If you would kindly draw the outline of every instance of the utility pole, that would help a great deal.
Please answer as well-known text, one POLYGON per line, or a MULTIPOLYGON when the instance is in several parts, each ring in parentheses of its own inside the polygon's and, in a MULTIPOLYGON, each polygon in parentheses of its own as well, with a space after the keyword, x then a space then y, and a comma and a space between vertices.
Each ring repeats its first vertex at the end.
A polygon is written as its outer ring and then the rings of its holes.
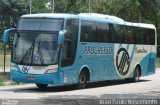
POLYGON ((4 43, 3 49, 4 47, 3 51, 4 49, 4 75, 6 71, 5 72, 6 60, 6 43, 4 43))
POLYGON ((30 15, 32 12, 32 0, 30 0, 30 15))
POLYGON ((54 0, 52 2, 52 13, 54 13, 54 0))
POLYGON ((89 1, 89 14, 91 12, 90 9, 91 9, 90 0, 89 1))

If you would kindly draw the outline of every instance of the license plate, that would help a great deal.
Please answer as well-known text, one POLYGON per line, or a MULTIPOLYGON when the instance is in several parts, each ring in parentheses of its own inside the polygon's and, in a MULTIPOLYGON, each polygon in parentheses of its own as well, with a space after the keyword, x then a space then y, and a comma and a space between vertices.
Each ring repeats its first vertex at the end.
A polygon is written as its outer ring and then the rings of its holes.
POLYGON ((27 80, 35 80, 35 77, 27 77, 27 80))
POLYGON ((46 69, 46 67, 33 67, 34 70, 42 70, 46 69))

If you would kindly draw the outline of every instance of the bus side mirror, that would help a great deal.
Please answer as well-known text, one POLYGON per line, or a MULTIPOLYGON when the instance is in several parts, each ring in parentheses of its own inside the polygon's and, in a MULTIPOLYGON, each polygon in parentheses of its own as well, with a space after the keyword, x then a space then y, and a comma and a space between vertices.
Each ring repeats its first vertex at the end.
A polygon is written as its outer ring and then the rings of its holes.
POLYGON ((58 45, 61 45, 63 43, 65 34, 66 34, 66 30, 63 30, 59 32, 58 37, 58 45))
POLYGON ((15 31, 15 28, 12 28, 4 30, 3 37, 2 36, 3 42, 3 43, 7 43, 9 38, 9 33, 15 31))

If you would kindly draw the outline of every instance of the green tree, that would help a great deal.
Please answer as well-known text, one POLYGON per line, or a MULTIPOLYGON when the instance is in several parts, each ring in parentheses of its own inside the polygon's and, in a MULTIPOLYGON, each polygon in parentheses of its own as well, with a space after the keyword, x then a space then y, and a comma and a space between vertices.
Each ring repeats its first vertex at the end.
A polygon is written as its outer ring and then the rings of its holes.
POLYGON ((152 23, 156 25, 157 26, 158 26, 159 16, 159 12, 158 12, 160 9, 160 1, 158 0, 110 0, 108 1, 109 9, 109 14, 112 14, 122 18, 129 21, 136 22, 143 22, 152 23))
POLYGON ((0 31, 2 34, 2 31, 4 28, 15 27, 16 24, 19 18, 20 15, 21 17, 21 15, 26 13, 27 11, 26 6, 23 4, 18 2, 18 0, 0 0, 0 8, 1 6, 0 11, 0 31))
POLYGON ((42 13, 49 12, 49 10, 46 6, 46 5, 48 2, 48 0, 32 0, 32 13, 42 13))
POLYGON ((55 12, 70 13, 77 13, 84 12, 88 12, 88 0, 55 0, 55 12))
MULTIPOLYGON (((50 1, 48 0, 32 0, 32 12, 33 14, 36 13, 44 13, 51 12, 49 8, 47 8, 47 3, 50 1)), ((31 0, 19 0, 19 2, 23 3, 24 5, 24 3, 28 6, 28 10, 29 10, 30 2, 31 0)), ((62 0, 60 0, 60 1, 61 1, 62 0)), ((29 13, 29 12, 28 11, 28 13, 29 13)))
POLYGON ((109 14, 117 16, 123 18, 125 20, 138 22, 139 21, 140 23, 141 19, 141 3, 140 5, 139 0, 111 0, 108 2, 109 8, 109 14))

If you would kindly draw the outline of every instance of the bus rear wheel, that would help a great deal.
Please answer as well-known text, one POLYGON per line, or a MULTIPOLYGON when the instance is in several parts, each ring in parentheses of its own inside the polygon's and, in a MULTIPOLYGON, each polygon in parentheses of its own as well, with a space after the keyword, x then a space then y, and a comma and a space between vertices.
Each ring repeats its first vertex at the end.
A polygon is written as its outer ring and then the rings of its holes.
POLYGON ((136 67, 134 72, 133 79, 132 77, 133 82, 139 82, 140 80, 140 68, 138 67, 136 67))
POLYGON ((87 85, 87 76, 86 72, 82 71, 84 72, 81 72, 79 78, 77 86, 78 89, 82 89, 86 87, 87 85))
POLYGON ((38 88, 43 89, 47 87, 49 85, 47 84, 36 84, 36 85, 38 88))

